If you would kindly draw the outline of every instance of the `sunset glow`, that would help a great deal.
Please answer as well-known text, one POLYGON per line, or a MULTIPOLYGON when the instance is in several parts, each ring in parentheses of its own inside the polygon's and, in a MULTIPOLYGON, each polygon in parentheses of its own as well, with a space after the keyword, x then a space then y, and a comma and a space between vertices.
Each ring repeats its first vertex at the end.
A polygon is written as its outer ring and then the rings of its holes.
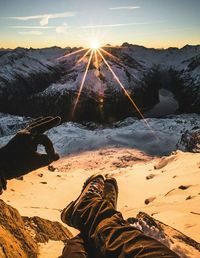
POLYGON ((90 45, 91 49, 96 50, 100 47, 100 45, 98 41, 96 40, 92 40, 90 45))
MULTIPOLYGON (((88 60, 85 62, 87 63, 85 71, 80 85, 78 93, 72 108, 72 118, 74 118, 79 101, 81 97, 81 95, 87 76, 91 62, 93 61, 93 65, 95 66, 95 69, 99 69, 99 59, 101 59, 107 67, 113 76, 113 78, 118 84, 119 85, 130 102, 133 108, 139 115, 143 120, 144 123, 152 133, 156 139, 156 136, 153 130, 145 118, 141 111, 120 80, 120 79, 113 70, 111 66, 106 59, 103 54, 103 53, 112 58, 118 60, 116 59, 118 58, 111 54, 107 51, 102 48, 100 48, 98 41, 94 40, 96 41, 91 41, 90 47, 78 50, 66 55, 61 58, 67 58, 73 55, 79 54, 80 53, 84 51, 86 51, 83 55, 76 63, 76 65, 77 65, 84 61, 89 56, 88 60)), ((100 103, 102 103, 105 101, 101 98, 100 103)))
POLYGON ((90 48, 96 49, 103 45, 110 44, 113 46, 119 46, 126 42, 134 44, 157 48, 178 47, 182 47, 187 44, 195 45, 200 43, 199 24, 199 1, 195 0, 187 1, 174 0, 172 4, 167 1, 150 0, 146 1, 137 1, 137 4, 130 0, 108 1, 104 0, 100 1, 83 1, 79 0, 66 2, 65 0, 56 1, 46 0, 44 5, 43 1, 21 0, 20 1, 2 0, 0 6, 0 27, 1 35, 0 48, 6 48, 27 47, 38 48, 54 46, 68 47, 86 47, 90 44, 90 48), (99 39, 104 39, 100 42, 99 46, 99 39))

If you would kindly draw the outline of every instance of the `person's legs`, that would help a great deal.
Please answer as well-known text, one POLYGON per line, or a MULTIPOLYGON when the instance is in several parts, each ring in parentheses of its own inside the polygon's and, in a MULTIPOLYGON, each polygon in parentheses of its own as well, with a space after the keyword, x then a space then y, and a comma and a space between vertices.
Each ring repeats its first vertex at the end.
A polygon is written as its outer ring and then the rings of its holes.
POLYGON ((84 241, 88 241, 90 251, 93 255, 93 257, 110 257, 108 258, 116 257, 125 258, 129 257, 146 258, 154 258, 158 257, 173 258, 179 257, 162 244, 155 240, 142 234, 141 232, 128 224, 123 218, 121 214, 114 209, 112 204, 103 198, 102 191, 103 188, 101 176, 97 176, 94 181, 87 185, 80 196, 75 202, 65 209, 62 215, 62 220, 72 226, 80 230, 83 236, 84 241))
MULTIPOLYGON (((67 241, 67 243, 64 248, 63 251, 62 256, 58 257, 61 258, 79 258, 77 257, 84 258, 89 258, 89 257, 93 258, 89 253, 88 247, 86 243, 83 239, 83 235, 79 234, 78 235, 67 241)), ((118 192, 118 188, 116 180, 113 178, 108 178, 105 180, 104 187, 103 197, 107 200, 112 204, 114 208, 116 208, 117 202, 118 192)), ((85 184, 87 184, 87 181, 90 181, 95 176, 93 176, 87 180, 85 184)))
POLYGON ((81 235, 81 233, 73 238, 68 240, 66 245, 65 246, 63 250, 62 256, 59 257, 61 258, 87 258, 89 257, 87 252, 86 249, 87 249, 84 241, 81 235))

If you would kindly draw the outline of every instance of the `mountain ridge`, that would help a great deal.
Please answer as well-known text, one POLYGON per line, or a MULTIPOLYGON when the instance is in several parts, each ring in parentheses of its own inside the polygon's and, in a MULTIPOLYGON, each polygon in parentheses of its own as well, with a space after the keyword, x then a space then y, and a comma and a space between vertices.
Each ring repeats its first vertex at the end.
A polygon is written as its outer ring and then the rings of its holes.
MULTIPOLYGON (((34 116, 51 114, 59 115, 66 121, 71 120, 71 108, 77 96, 89 57, 85 56, 80 64, 78 60, 83 56, 85 52, 80 52, 81 48, 61 48, 55 46, 51 48, 37 49, 32 49, 18 48, 5 54, 0 57, 0 112, 11 113, 18 115, 25 115, 34 116), (22 108, 24 106, 28 107, 26 111, 22 108), (64 109, 69 111, 63 113, 64 109), (76 54, 72 54, 75 50, 76 54)), ((180 103, 180 108, 181 112, 200 112, 200 45, 193 46, 187 45, 180 49, 174 48, 170 48, 162 50, 124 43, 122 47, 116 48, 106 46, 105 50, 117 57, 115 58, 108 56, 102 52, 114 72, 141 110, 147 110, 157 103, 159 100, 158 92, 161 87, 165 87, 161 81, 163 71, 171 81, 171 89, 180 103)), ((76 115, 74 120, 78 121, 83 120, 91 120, 95 121, 95 117, 108 121, 113 117, 117 120, 122 119, 131 115, 137 116, 137 112, 134 111, 128 99, 108 68, 101 58, 99 58, 99 68, 95 67, 95 63, 93 59, 89 68, 76 115), (90 110, 86 110, 88 106, 92 107, 90 110)))

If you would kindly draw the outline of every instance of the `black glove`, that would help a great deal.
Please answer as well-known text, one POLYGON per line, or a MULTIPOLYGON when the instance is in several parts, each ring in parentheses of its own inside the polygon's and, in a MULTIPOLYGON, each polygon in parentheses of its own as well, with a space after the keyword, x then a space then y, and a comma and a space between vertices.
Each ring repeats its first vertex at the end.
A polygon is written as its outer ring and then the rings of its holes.
POLYGON ((18 132, 10 141, 6 146, 0 149, 0 194, 2 191, 2 189, 6 189, 6 180, 18 177, 39 168, 50 164, 51 162, 59 159, 59 155, 55 151, 52 142, 46 135, 42 134, 47 130, 59 124, 61 120, 60 117, 47 117, 45 118, 38 118, 24 129, 18 132), (47 154, 41 154, 37 152, 37 148, 39 144, 43 145, 47 154))

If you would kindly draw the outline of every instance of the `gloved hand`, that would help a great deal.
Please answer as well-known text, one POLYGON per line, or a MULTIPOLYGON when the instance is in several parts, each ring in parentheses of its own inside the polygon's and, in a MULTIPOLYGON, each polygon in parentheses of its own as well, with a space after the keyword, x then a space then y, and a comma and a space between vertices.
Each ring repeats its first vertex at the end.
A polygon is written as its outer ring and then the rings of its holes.
POLYGON ((61 120, 60 117, 47 117, 45 118, 39 118, 34 121, 24 129, 18 132, 10 141, 7 145, 0 149, 0 194, 2 191, 2 189, 6 190, 6 180, 18 177, 28 173, 29 172, 39 168, 50 164, 51 162, 59 159, 59 155, 55 151, 52 142, 46 135, 42 134, 49 129, 59 124, 61 120), (45 148, 46 154, 41 154, 37 152, 37 148, 41 143, 45 148))

